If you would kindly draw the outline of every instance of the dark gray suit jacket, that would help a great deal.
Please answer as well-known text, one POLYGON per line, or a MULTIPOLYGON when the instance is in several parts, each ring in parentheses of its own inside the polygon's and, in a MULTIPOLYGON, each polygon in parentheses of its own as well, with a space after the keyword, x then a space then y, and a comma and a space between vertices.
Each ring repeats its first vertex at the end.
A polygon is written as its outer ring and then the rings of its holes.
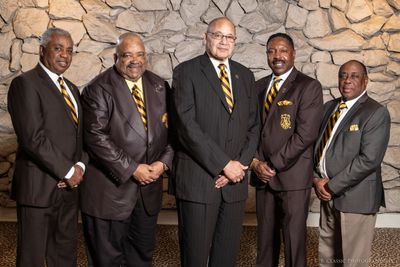
MULTIPOLYGON (((272 105, 268 116, 262 125, 260 142, 256 156, 260 160, 265 161, 276 170, 277 175, 270 180, 269 184, 272 189, 279 191, 300 190, 312 187, 313 165, 313 145, 318 136, 318 132, 322 118, 322 112, 323 104, 321 84, 316 80, 298 71, 294 68, 281 87, 272 105)), ((258 95, 261 116, 263 116, 264 110, 264 103, 266 94, 272 75, 270 75, 261 79, 256 82, 256 87, 258 95)), ((252 175, 251 184, 259 188, 265 187, 266 184, 261 182, 253 173, 252 175)))
MULTIPOLYGON (((180 64, 175 68, 173 78, 173 86, 171 120, 177 140, 173 171, 170 187, 177 198, 200 203, 213 203, 219 198, 220 190, 215 188, 215 181, 229 160, 238 160, 244 165, 249 165, 256 149, 259 133, 259 119, 257 109, 257 102, 254 87, 254 77, 250 70, 235 61, 229 60, 234 98, 234 108, 232 114, 229 113, 227 105, 218 76, 207 54, 205 54, 180 64)), ((246 177, 242 182, 228 185, 222 188, 222 194, 225 201, 230 202, 246 200, 248 192, 248 181, 246 177)))
POLYGON ((142 77, 142 81, 145 98, 148 126, 148 132, 146 133, 142 120, 124 78, 118 73, 115 67, 111 67, 93 80, 84 90, 82 96, 82 101, 84 112, 84 141, 91 159, 86 172, 84 181, 81 186, 81 208, 84 213, 103 219, 116 220, 122 220, 128 218, 131 214, 140 191, 147 212, 152 215, 156 214, 161 208, 162 190, 162 178, 145 186, 140 186, 134 179, 132 175, 140 163, 150 164, 158 160, 172 167, 173 152, 168 140, 168 132, 165 120, 167 109, 167 96, 168 84, 158 76, 147 70, 142 77))
MULTIPOLYGON (((35 68, 19 76, 12 81, 8 94, 8 107, 18 140, 18 148, 15 165, 15 169, 12 187, 12 198, 20 204, 41 207, 47 207, 53 203, 58 189, 56 185, 59 180, 63 179, 73 165, 79 161, 87 165, 88 155, 82 151, 82 110, 79 99, 79 92, 76 86, 67 80, 65 80, 78 105, 79 120, 77 129, 65 100, 56 86, 41 66, 37 64, 35 68)), ((71 190, 70 198, 65 201, 78 201, 77 190, 71 190)))
MULTIPOLYGON (((334 204, 335 208, 343 212, 359 213, 364 214, 376 213, 381 205, 384 205, 384 196, 381 173, 381 163, 385 154, 390 134, 390 116, 386 108, 365 94, 360 98, 348 112, 338 127, 326 152, 326 165, 327 173, 330 179, 328 186, 334 193, 334 204)), ((323 132, 330 116, 340 103, 340 99, 336 99, 326 103, 324 110, 324 119, 321 128, 321 133, 323 132)), ((320 143, 321 135, 317 143, 320 143)))

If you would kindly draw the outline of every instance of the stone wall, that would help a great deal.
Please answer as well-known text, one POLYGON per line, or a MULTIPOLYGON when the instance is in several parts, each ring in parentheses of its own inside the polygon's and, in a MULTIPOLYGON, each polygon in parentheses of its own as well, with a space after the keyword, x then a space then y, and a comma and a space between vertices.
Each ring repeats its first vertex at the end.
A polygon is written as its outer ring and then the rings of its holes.
MULTIPOLYGON (((96 75, 113 64, 113 45, 118 35, 127 31, 139 33, 144 38, 149 56, 149 68, 166 79, 171 80, 173 66, 183 61, 203 53, 202 36, 208 24, 213 18, 225 15, 237 25, 237 45, 233 58, 252 69, 257 79, 271 72, 266 63, 265 42, 270 35, 277 32, 287 32, 293 37, 296 47, 296 67, 309 75, 318 78, 323 85, 325 101, 337 96, 337 72, 340 65, 350 59, 358 59, 366 64, 370 73, 369 93, 375 99, 387 106, 392 116, 392 130, 389 147, 383 163, 383 173, 387 204, 383 212, 400 212, 400 206, 400 63, 400 0, 150 0, 0 0, 0 188, 3 205, 14 205, 7 197, 16 148, 16 140, 7 109, 7 93, 9 84, 14 77, 32 68, 38 61, 38 36, 48 27, 60 27, 72 32, 76 52, 71 67, 65 75, 81 87, 96 75)), ((251 188, 248 210, 254 211, 254 192, 251 188)), ((165 197, 165 207, 173 207, 172 197, 165 197)), ((311 210, 318 211, 318 201, 313 197, 311 210)))

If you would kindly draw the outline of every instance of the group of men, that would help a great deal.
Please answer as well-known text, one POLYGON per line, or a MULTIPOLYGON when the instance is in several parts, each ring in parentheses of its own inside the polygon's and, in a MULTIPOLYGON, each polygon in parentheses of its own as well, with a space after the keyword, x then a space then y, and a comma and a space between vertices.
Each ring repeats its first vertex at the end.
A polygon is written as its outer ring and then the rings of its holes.
POLYGON ((13 79, 9 90, 8 105, 19 144, 13 182, 13 197, 17 200, 18 234, 17 266, 76 267, 77 214, 80 207, 90 266, 98 267, 151 266, 155 243, 155 229, 161 204, 163 174, 168 171, 170 192, 176 196, 181 267, 228 267, 236 265, 249 181, 247 173, 251 169, 250 184, 256 187, 257 217, 257 266, 278 266, 281 236, 284 244, 285 266, 306 267, 306 223, 312 186, 321 202, 321 209, 319 262, 321 266, 364 266, 369 257, 377 211, 384 201, 380 167, 389 138, 390 118, 386 108, 369 98, 365 90, 368 82, 367 72, 363 63, 352 60, 342 65, 338 75, 341 97, 323 105, 321 84, 294 68, 295 46, 290 36, 283 33, 273 34, 266 43, 267 60, 272 74, 256 82, 250 70, 231 59, 236 39, 235 26, 228 18, 222 17, 211 21, 203 38, 206 50, 204 54, 182 63, 174 69, 172 87, 156 74, 146 70, 147 56, 142 39, 134 33, 124 33, 118 39, 114 56, 115 64, 92 80, 84 89, 81 96, 76 86, 62 76, 72 61, 73 42, 69 33, 59 28, 50 28, 43 34, 40 44, 40 62, 35 68, 13 79))

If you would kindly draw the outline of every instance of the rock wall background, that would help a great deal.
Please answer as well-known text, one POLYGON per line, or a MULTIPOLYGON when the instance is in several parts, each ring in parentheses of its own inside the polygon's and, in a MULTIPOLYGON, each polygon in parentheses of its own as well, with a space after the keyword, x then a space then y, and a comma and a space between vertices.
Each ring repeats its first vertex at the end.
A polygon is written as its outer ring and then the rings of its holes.
MULTIPOLYGON (((0 202, 5 206, 15 205, 8 197, 17 142, 7 110, 7 98, 8 86, 13 78, 35 66, 38 62, 39 36, 48 27, 61 27, 71 32, 76 47, 72 65, 65 75, 79 86, 83 86, 95 76, 113 64, 113 46, 117 37, 128 30, 138 33, 143 37, 149 56, 149 68, 166 79, 171 80, 173 67, 179 63, 204 52, 202 44, 202 35, 213 18, 225 15, 237 25, 237 45, 233 58, 250 68, 258 79, 271 72, 266 63, 265 42, 270 35, 277 32, 286 32, 293 37, 296 47, 296 67, 307 74, 318 79, 323 84, 325 101, 337 96, 337 72, 340 65, 350 59, 357 59, 365 63, 370 73, 369 94, 388 108, 392 117, 390 144, 383 163, 383 175, 387 206, 382 212, 400 212, 400 15, 400 0, 191 0, 0 0, 0 185, 0 202)), ((167 195, 164 199, 164 208, 174 208, 174 199, 167 195)), ((254 190, 250 189, 248 211, 254 211, 254 190)), ((318 212, 319 204, 313 195, 310 209, 318 212)))

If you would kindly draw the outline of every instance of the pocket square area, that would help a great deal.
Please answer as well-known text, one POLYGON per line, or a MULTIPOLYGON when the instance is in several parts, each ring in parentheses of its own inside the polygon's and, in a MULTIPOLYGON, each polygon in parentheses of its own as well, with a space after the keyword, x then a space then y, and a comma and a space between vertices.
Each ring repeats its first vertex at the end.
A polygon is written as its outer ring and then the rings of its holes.
POLYGON ((285 106, 294 105, 292 104, 294 103, 289 100, 280 100, 282 101, 278 101, 277 104, 279 106, 285 106))
POLYGON ((358 131, 359 129, 359 128, 358 124, 353 124, 351 125, 350 126, 349 131, 358 131))

